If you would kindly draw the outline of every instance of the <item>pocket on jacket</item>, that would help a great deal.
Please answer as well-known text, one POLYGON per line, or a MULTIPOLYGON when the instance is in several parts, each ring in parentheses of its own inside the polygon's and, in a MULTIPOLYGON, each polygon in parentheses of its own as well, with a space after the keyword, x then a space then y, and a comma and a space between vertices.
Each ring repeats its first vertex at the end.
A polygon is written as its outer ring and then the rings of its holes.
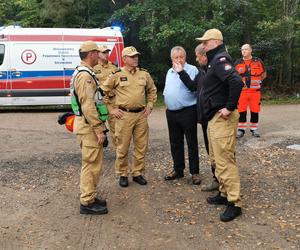
POLYGON ((101 149, 95 147, 87 146, 83 146, 82 149, 82 157, 83 161, 90 163, 96 162, 95 161, 97 158, 99 154, 99 150, 101 149))
POLYGON ((146 86, 146 81, 142 80, 143 81, 138 81, 138 85, 141 86, 146 86))
POLYGON ((129 86, 129 82, 127 81, 122 81, 118 84, 122 87, 126 87, 129 86))

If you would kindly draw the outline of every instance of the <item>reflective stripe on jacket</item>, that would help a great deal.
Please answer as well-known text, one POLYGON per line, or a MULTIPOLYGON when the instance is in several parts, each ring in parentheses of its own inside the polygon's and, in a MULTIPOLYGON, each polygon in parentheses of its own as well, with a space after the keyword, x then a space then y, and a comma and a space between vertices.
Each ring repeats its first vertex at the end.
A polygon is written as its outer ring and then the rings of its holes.
POLYGON ((265 69, 263 63, 259 58, 253 57, 252 59, 244 61, 243 59, 239 59, 235 64, 236 71, 240 74, 244 83, 244 90, 245 88, 256 89, 260 89, 261 87, 262 79, 261 81, 261 76, 265 71, 265 69))

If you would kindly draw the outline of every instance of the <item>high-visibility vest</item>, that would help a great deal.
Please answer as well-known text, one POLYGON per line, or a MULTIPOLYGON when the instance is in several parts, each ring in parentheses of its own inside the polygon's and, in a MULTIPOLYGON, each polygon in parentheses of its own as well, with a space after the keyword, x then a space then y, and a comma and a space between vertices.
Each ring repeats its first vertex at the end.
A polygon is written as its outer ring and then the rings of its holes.
POLYGON ((91 70, 84 66, 78 66, 74 72, 71 81, 70 85, 71 101, 71 106, 73 111, 76 116, 82 116, 81 104, 80 103, 78 99, 77 93, 76 93, 74 85, 74 81, 79 72, 86 72, 90 74, 94 80, 96 84, 97 88, 95 94, 95 104, 99 117, 100 120, 105 122, 108 118, 108 110, 106 106, 103 102, 103 93, 100 87, 97 79, 95 73, 91 71, 91 70))
POLYGON ((244 83, 244 90, 245 88, 256 89, 260 89, 262 81, 261 76, 265 71, 265 69, 263 63, 259 58, 255 57, 252 58, 252 59, 244 61, 243 59, 239 59, 235 64, 236 71, 240 74, 244 83))

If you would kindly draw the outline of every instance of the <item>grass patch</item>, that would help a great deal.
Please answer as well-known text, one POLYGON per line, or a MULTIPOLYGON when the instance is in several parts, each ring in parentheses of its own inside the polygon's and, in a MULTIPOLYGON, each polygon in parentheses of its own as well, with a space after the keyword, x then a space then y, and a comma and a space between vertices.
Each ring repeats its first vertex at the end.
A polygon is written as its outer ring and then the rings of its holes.
POLYGON ((270 105, 275 104, 300 104, 300 98, 299 94, 294 94, 296 93, 291 94, 283 93, 272 93, 271 91, 267 91, 262 93, 262 104, 270 105))
POLYGON ((265 105, 283 104, 300 104, 300 98, 294 97, 274 97, 276 98, 262 100, 262 104, 265 105))
POLYGON ((157 107, 165 107, 163 94, 162 93, 160 90, 158 93, 157 91, 157 100, 154 106, 157 107))
MULTIPOLYGON (((283 96, 272 96, 268 93, 262 95, 262 104, 265 105, 287 104, 300 104, 300 97, 295 96, 297 95, 291 96, 287 96, 289 95, 283 96)), ((165 107, 163 95, 161 91, 160 90, 157 94, 157 102, 155 103, 155 107, 165 107)))

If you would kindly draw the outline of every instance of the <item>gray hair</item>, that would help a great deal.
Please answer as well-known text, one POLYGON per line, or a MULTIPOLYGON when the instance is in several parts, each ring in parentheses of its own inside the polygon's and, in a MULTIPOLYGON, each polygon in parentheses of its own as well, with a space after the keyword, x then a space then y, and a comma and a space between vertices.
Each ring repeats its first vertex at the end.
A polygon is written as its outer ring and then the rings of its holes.
POLYGON ((180 46, 176 46, 172 48, 170 54, 171 59, 173 54, 175 51, 182 51, 184 54, 186 58, 186 52, 184 48, 180 46))
POLYGON ((198 45, 195 49, 195 53, 198 54, 202 55, 206 55, 206 53, 204 49, 203 44, 202 43, 198 45))

